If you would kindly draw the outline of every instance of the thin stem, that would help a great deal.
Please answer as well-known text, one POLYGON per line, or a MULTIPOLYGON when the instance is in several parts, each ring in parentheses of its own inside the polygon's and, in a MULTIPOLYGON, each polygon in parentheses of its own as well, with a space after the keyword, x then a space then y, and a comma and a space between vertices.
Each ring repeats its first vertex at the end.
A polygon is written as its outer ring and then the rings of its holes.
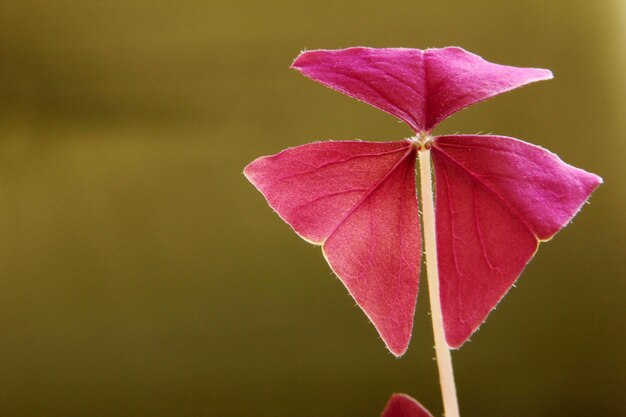
POLYGON ((427 275, 436 354, 445 416, 450 417, 460 417, 454 378, 451 356, 445 339, 440 299, 437 259, 436 237, 433 199, 430 150, 422 147, 419 152, 421 189, 423 219, 427 275))

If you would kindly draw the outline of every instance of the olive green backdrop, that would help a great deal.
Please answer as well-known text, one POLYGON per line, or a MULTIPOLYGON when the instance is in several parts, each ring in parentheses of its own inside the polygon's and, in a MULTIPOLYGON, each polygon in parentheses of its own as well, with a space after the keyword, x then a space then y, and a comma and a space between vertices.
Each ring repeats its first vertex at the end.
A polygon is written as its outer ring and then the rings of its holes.
POLYGON ((319 249, 301 240, 276 216, 242 174, 243 167, 255 157, 318 139, 394 140, 411 135, 409 130, 390 116, 313 83, 287 68, 300 50, 360 45, 426 48, 458 45, 497 63, 551 68, 557 78, 504 95, 458 114, 438 127, 436 133, 499 133, 525 139, 558 153, 565 161, 604 176, 605 183, 571 225, 542 247, 518 283, 478 333, 454 356, 462 416, 487 417, 623 417, 626 413, 625 273, 626 39, 626 5, 621 1, 471 1, 294 2, 225 1, 131 1, 7 0, 0 2, 0 416, 68 416, 377 417, 391 392, 403 391, 419 399, 437 415, 441 413, 426 290, 420 294, 413 339, 408 354, 399 361, 389 354, 372 327, 324 262, 319 249))

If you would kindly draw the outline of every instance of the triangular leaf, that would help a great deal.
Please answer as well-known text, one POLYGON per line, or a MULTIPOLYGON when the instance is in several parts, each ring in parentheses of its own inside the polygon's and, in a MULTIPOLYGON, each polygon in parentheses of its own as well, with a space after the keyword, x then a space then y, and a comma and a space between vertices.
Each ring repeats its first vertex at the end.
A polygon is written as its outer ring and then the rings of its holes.
POLYGON ((553 154, 539 147, 512 138, 474 135, 436 136, 432 148, 436 181, 436 215, 437 241, 442 311, 447 342, 452 347, 459 347, 470 337, 512 285, 535 252, 539 241, 548 239, 567 224, 601 182, 599 177, 566 164, 553 154))
POLYGON ((403 120, 416 132, 429 131, 448 116, 470 105, 533 82, 552 78, 551 72, 543 69, 510 67, 491 63, 458 47, 425 50, 401 48, 371 48, 358 47, 339 50, 319 50, 304 52, 291 65, 308 77, 338 91, 370 104, 403 120))
POLYGON ((276 155, 257 159, 245 169, 245 174, 264 195, 274 210, 304 238, 313 243, 323 245, 323 251, 331 267, 372 322, 392 353, 398 356, 405 352, 411 335, 417 292, 421 248, 414 169, 416 150, 408 141, 381 143, 351 141, 347 142, 320 142, 288 149, 276 155))
POLYGON ((356 47, 340 50, 317 50, 304 52, 297 57, 292 66, 307 77, 331 88, 376 107, 404 121, 416 132, 424 127, 425 115, 426 91, 423 84, 423 51, 416 49, 392 48, 372 48, 356 47))
POLYGON ((471 105, 534 82, 554 78, 550 70, 535 68, 525 68, 502 65, 491 63, 476 55, 457 47, 446 47, 448 48, 426 50, 426 75, 428 89, 427 116, 424 129, 429 131, 446 118, 454 113, 471 105))

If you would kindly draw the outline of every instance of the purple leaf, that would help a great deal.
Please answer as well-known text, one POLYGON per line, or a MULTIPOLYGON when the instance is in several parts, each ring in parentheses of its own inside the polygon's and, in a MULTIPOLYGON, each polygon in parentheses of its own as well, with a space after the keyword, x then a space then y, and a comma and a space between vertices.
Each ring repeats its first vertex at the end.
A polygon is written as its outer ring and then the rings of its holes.
POLYGON ((491 63, 458 47, 425 50, 398 48, 388 48, 380 49, 358 47, 341 50, 320 50, 304 52, 291 65, 304 75, 329 87, 374 106, 403 120, 416 132, 432 130, 438 123, 450 115, 470 105, 533 82, 552 78, 552 73, 544 69, 510 67, 491 63))
POLYGON ((398 356, 406 352, 412 329, 421 257, 421 242, 414 173, 417 150, 426 143, 431 148, 436 184, 436 226, 442 312, 447 343, 452 347, 459 347, 469 338, 513 284, 542 241, 549 239, 569 222, 602 181, 600 177, 566 164, 551 152, 515 139, 498 136, 464 135, 429 137, 428 132, 445 117, 467 106, 529 83, 552 77, 548 70, 510 67, 490 63, 459 48, 427 49, 387 49, 351 48, 337 51, 312 51, 301 54, 292 65, 307 77, 373 105, 403 120, 419 133, 419 137, 397 142, 320 142, 288 149, 276 155, 257 159, 244 169, 246 176, 264 195, 272 208, 305 240, 323 246, 324 254, 331 267, 372 322, 391 352, 398 356))
POLYGON ((417 401, 406 394, 393 394, 387 404, 381 416, 382 417, 432 417, 432 414, 417 401))
POLYGON ((421 246, 414 170, 416 155, 416 149, 407 141, 381 143, 352 141, 348 142, 319 142, 288 149, 276 155, 257 159, 245 168, 245 175, 266 197, 270 205, 300 236, 314 244, 322 245, 324 254, 331 267, 372 322, 391 352, 399 356, 405 352, 410 339, 417 294, 421 246))
POLYGON ((439 274, 441 291, 440 298, 447 342, 452 347, 460 347, 486 318, 489 313, 507 292, 536 251, 541 240, 547 240, 568 223, 601 182, 599 177, 566 164, 555 155, 539 147, 509 137, 469 135, 439 136, 433 139, 432 152, 436 182, 436 219, 439 274))

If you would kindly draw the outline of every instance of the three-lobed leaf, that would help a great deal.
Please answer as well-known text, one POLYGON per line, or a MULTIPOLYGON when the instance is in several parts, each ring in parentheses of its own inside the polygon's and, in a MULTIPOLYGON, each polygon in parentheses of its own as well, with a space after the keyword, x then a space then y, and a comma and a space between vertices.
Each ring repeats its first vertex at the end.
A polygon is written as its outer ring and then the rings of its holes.
MULTIPOLYGON (((459 48, 421 50, 398 48, 350 48, 336 51, 321 50, 302 53, 292 65, 307 77, 381 109, 403 120, 428 142, 434 163, 437 243, 442 310, 446 340, 451 347, 459 347, 467 340, 511 287, 535 252, 539 242, 550 238, 570 221, 601 182, 602 178, 566 164, 553 154, 539 147, 512 138, 476 135, 427 136, 434 126, 449 115, 472 104, 535 81, 552 78, 549 70, 511 67, 490 63, 459 48)), ((244 169, 246 176, 264 195, 272 208, 304 239, 321 246, 331 267, 372 322, 392 353, 399 356, 406 351, 411 334, 418 287, 421 242, 414 173, 417 151, 425 143, 412 139, 395 142, 319 142, 288 149, 276 155, 257 159, 244 169)))

